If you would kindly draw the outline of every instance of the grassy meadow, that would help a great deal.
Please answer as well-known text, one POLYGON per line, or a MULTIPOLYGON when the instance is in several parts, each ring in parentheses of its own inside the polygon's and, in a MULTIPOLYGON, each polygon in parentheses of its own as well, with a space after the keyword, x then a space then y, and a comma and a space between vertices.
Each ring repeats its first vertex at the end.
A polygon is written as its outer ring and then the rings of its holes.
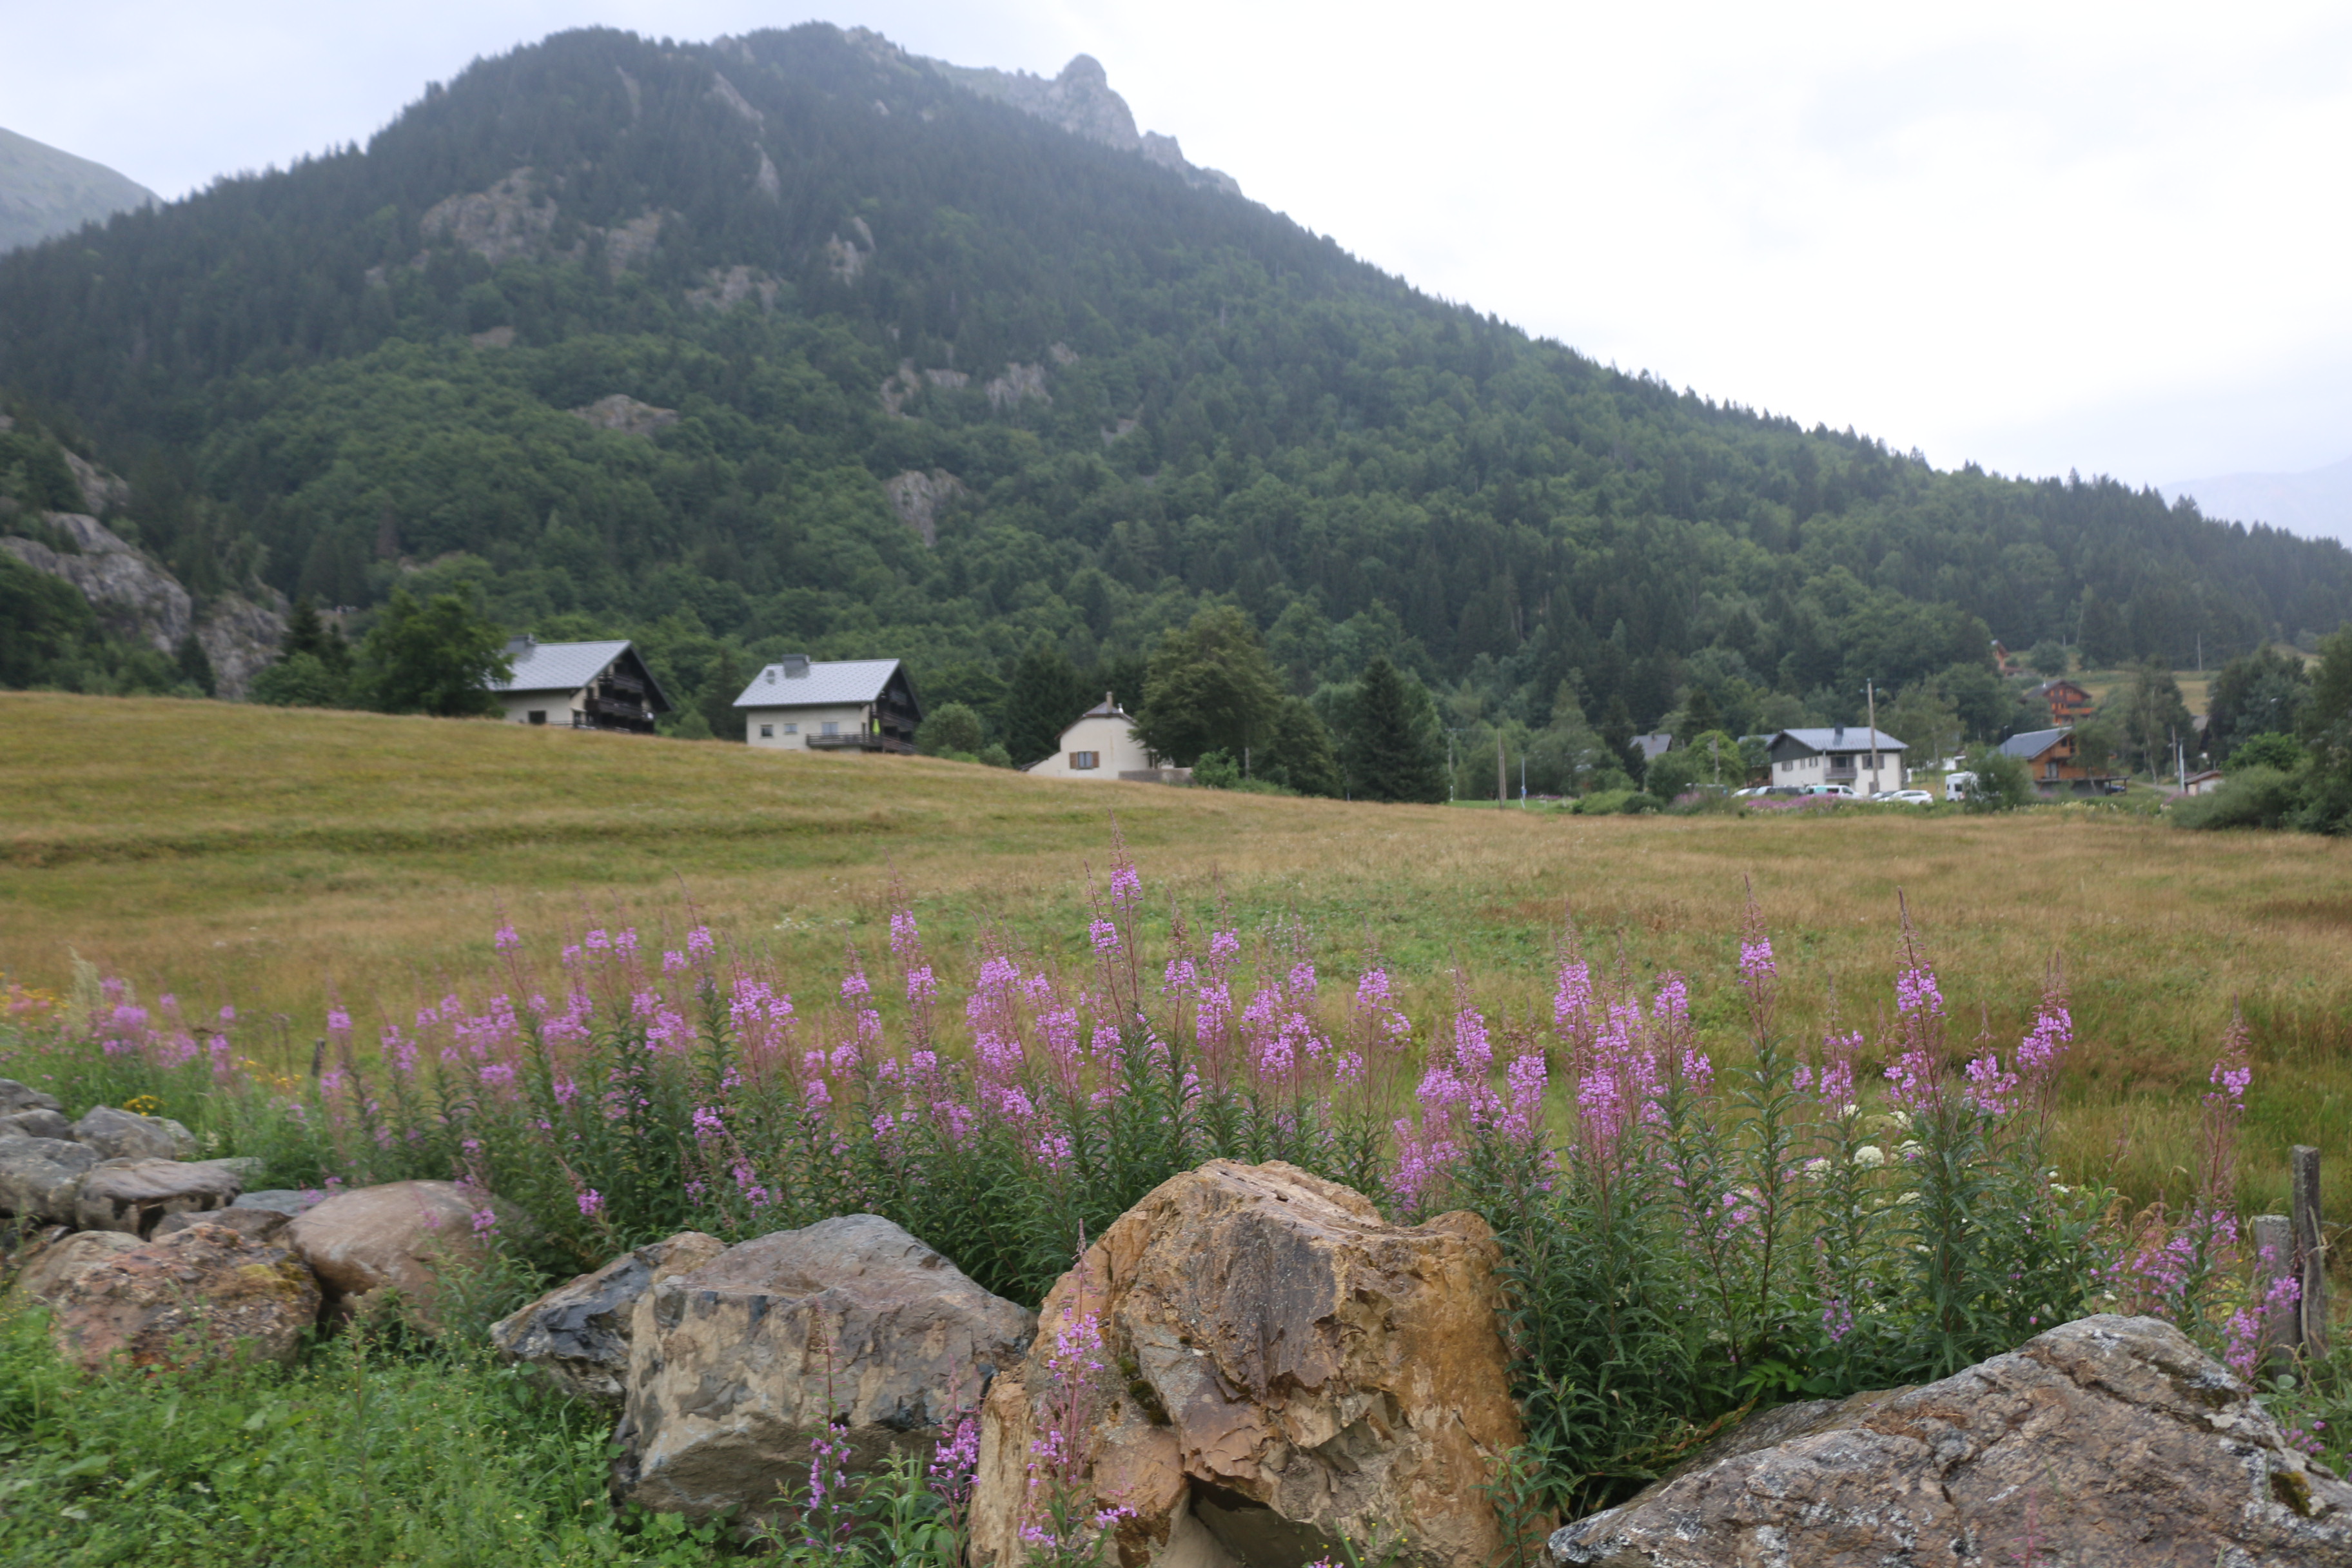
POLYGON ((1570 911, 1593 958, 1691 975, 1698 1018, 1733 1034, 1730 972, 1745 883, 1752 883, 1782 954, 1790 1026, 1816 1033, 1830 1013, 1874 1033, 1895 973, 1898 891, 1906 899, 1954 1005, 1956 1044, 1982 1026, 2006 1048, 2017 1039, 2053 954, 2063 963, 2078 1026, 2061 1149, 2073 1175, 2112 1181, 2139 1198, 2186 1191, 2198 1092, 2234 1001, 2251 1024, 2257 1072, 2245 1135, 2250 1205, 2282 1205, 2285 1145, 2316 1142, 2343 1172, 2352 1147, 2352 845, 2286 835, 2179 834, 2163 823, 2078 804, 2000 817, 1882 807, 1736 816, 1586 817, 1540 810, 1388 807, 1197 791, 1053 782, 933 759, 757 753, 741 747, 488 724, 184 701, 0 694, 0 971, 26 985, 64 987, 77 955, 153 994, 271 1016, 289 1062, 306 1058, 331 994, 368 1026, 483 973, 501 913, 544 955, 590 923, 678 931, 693 918, 777 963, 793 990, 829 995, 846 944, 886 946, 894 879, 912 899, 951 995, 984 926, 1073 958, 1085 939, 1087 875, 1107 872, 1114 812, 1155 900, 1195 921, 1223 907, 1245 933, 1303 925, 1333 994, 1369 951, 1383 955, 1423 1017, 1448 994, 1453 964, 1506 1016, 1548 1007, 1548 962, 1570 911))

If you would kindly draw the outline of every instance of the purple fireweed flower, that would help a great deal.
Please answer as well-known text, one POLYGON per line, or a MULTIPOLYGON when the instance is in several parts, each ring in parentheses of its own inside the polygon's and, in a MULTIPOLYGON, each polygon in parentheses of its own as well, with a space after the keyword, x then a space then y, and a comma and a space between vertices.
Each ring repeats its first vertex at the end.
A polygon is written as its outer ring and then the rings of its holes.
POLYGON ((474 1236, 478 1238, 487 1238, 495 1234, 499 1222, 497 1215, 491 1207, 486 1205, 473 1213, 471 1224, 474 1236))
POLYGON ((855 1002, 857 998, 870 995, 870 986, 861 968, 853 968, 841 982, 840 994, 845 1002, 855 1002))
POLYGON ((692 958, 709 958, 715 953, 715 945, 711 932, 706 925, 697 925, 689 930, 687 940, 687 951, 692 958))
POLYGON ((927 1005, 936 1000, 938 989, 930 965, 923 964, 908 970, 906 979, 907 999, 910 1005, 927 1005))
POLYGON ((1051 1173, 1058 1174, 1066 1171, 1074 1160, 1075 1152, 1071 1140, 1065 1133, 1049 1133, 1038 1140, 1032 1147, 1039 1163, 1051 1173))
POLYGON ((331 1008, 327 1016, 327 1027, 330 1033, 340 1037, 348 1035, 352 1027, 352 1020, 347 1011, 338 1005, 331 1008))
POLYGON ((691 1119, 693 1133, 698 1142, 708 1142, 724 1136, 726 1130, 722 1113, 715 1108, 706 1106, 695 1109, 691 1119))
POLYGON ((1991 1117, 2006 1116, 2011 1109, 2011 1098, 2020 1086, 2016 1074, 2002 1070, 1997 1054, 1988 1053, 1969 1062, 1965 1070, 1969 1086, 1965 1092, 1969 1102, 1983 1114, 1991 1117))
POLYGON ((1929 968, 1923 964, 1902 971, 1897 979, 1897 1013, 1907 1016, 1937 1017, 1944 1013, 1944 1004, 1935 974, 1929 968))
POLYGON ((1119 945, 1119 935, 1116 925, 1108 920, 1097 918, 1090 923, 1089 933, 1092 948, 1097 954, 1108 954, 1116 951, 1119 945))
POLYGON ((1109 896, 1115 904, 1131 906, 1139 901, 1140 897, 1140 877, 1134 864, 1122 852, 1115 858, 1109 880, 1109 896))
POLYGON ((494 950, 499 952, 509 952, 520 948, 520 936, 510 922, 502 921, 494 936, 494 950))
POLYGON ((677 951, 664 951, 661 964, 662 973, 666 975, 674 973, 687 967, 688 960, 685 954, 677 951))
POLYGON ((577 1196, 577 1204, 580 1214, 584 1217, 593 1219, 601 1214, 604 1205, 604 1200, 602 1194, 593 1188, 583 1190, 577 1196))
POLYGON ((920 938, 916 920, 911 910, 903 909, 893 911, 890 920, 892 953, 903 962, 920 952, 920 938))
POLYGON ((1777 972, 1769 938, 1760 936, 1751 941, 1742 941, 1738 964, 1744 980, 1752 984, 1774 977, 1777 972))

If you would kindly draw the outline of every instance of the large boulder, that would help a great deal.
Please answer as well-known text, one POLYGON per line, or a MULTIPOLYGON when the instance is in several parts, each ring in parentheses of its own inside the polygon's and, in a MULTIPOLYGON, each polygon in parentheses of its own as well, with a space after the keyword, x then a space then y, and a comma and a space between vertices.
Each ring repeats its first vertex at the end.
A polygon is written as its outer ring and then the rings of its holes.
POLYGON ((10 1079, 0 1079, 0 1113, 12 1113, 30 1110, 64 1110, 63 1102, 55 1096, 33 1089, 20 1081, 10 1079))
POLYGON ((327 1194, 314 1190, 289 1189, 266 1189, 243 1193, 232 1206, 266 1209, 291 1217, 302 1214, 326 1201, 327 1194))
POLYGON ((199 1224, 164 1239, 115 1253, 79 1272, 53 1298, 51 1337, 60 1355, 95 1372, 120 1359, 135 1365, 184 1365, 195 1361, 240 1354, 282 1363, 290 1362, 317 1319, 321 1297, 315 1279, 284 1249, 257 1245, 225 1227, 199 1224))
POLYGON ((137 1237, 114 1230, 59 1234, 25 1251, 9 1287, 16 1300, 53 1303, 67 1285, 91 1268, 142 1245, 137 1237))
POLYGON ((240 1203, 212 1210, 164 1215, 149 1234, 149 1240, 159 1240, 197 1224, 213 1224, 230 1229, 251 1241, 265 1243, 276 1241, 290 1222, 290 1216, 268 1208, 246 1206, 240 1203))
POLYGON ((124 1158, 101 1161, 83 1176, 75 1199, 75 1220, 83 1229, 123 1231, 149 1238, 165 1215, 222 1210, 236 1200, 242 1185, 236 1170, 224 1163, 186 1163, 163 1158, 124 1158))
POLYGON ((1691 1466, 1625 1504, 1564 1527, 1549 1540, 1553 1562, 1580 1568, 1677 1568, 1770 1563, 1780 1568, 1838 1568, 1883 1563, 1943 1568, 1994 1563, 2128 1563, 2135 1568, 2352 1564, 2352 1489, 2295 1451, 2243 1384, 2168 1324, 2154 1319, 2098 1315, 2066 1324, 1944 1381, 1908 1390, 1771 1412, 1762 1433, 1735 1431, 1691 1466))
POLYGON ((726 1251, 725 1244, 703 1233, 688 1231, 635 1249, 551 1291, 490 1328, 490 1340, 506 1358, 539 1368, 562 1390, 582 1399, 617 1404, 624 1398, 635 1306, 647 1289, 665 1278, 701 1268, 726 1251))
POLYGON ((895 1447, 926 1446, 958 1409, 974 1406, 996 1372, 1018 1366, 1034 1329, 1032 1313, 982 1289, 931 1248, 883 1217, 858 1214, 738 1244, 702 1267, 655 1281, 635 1305, 616 1486, 646 1507, 701 1517, 731 1508, 760 1509, 808 1473, 811 1438, 824 1434, 830 1419, 845 1421, 852 1470, 877 1469, 895 1447))
POLYGON ((100 1161, 98 1152, 80 1142, 44 1138, 19 1138, 0 1141, 0 1210, 24 1219, 71 1223, 75 1215, 75 1200, 85 1174, 100 1161))
POLYGON ((71 1139, 71 1124, 60 1111, 43 1108, 34 1108, 0 1115, 0 1139, 19 1138, 71 1139))
POLYGON ((984 1405, 971 1530, 974 1561, 985 1568, 1017 1568, 1041 1498, 1039 1446, 1073 1402, 1091 1417, 1067 1437, 1097 1510, 1120 1509, 1117 1544, 1123 1563, 1284 1568, 1338 1555, 1342 1540, 1395 1542, 1402 1562, 1435 1568, 1484 1568, 1509 1547, 1486 1490, 1490 1460, 1522 1440, 1497 1315, 1499 1247, 1476 1216, 1452 1213, 1414 1227, 1391 1225, 1360 1194, 1287 1164, 1218 1161, 1164 1183, 1109 1227, 1048 1298, 1023 1375, 998 1380, 984 1405), (1082 1394, 1051 1368, 1063 1337, 1081 1333, 1089 1317, 1102 1339, 1097 1382, 1082 1394))
POLYGON ((178 1160, 192 1157, 198 1148, 194 1135, 181 1123, 165 1118, 142 1115, 104 1105, 91 1109, 72 1124, 71 1138, 95 1149, 108 1160, 178 1160))
POLYGON ((453 1268, 476 1268, 489 1261, 492 1248, 475 1231, 476 1214, 488 1205, 504 1223, 505 1210, 478 1192, 448 1182, 408 1181, 352 1189, 331 1197, 296 1215, 278 1239, 315 1272, 331 1302, 366 1306, 377 1291, 394 1289, 421 1324, 434 1325, 440 1276, 453 1268))

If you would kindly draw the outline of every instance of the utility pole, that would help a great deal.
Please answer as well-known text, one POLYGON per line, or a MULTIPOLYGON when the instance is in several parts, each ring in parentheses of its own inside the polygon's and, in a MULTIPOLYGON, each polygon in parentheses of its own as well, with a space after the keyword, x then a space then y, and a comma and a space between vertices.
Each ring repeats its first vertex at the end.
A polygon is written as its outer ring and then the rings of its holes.
POLYGON ((1448 738, 1448 805, 1455 804, 1457 784, 1455 750, 1455 737, 1460 732, 1457 728, 1448 727, 1446 731, 1448 738))
POLYGON ((1498 725, 1496 730, 1497 786, 1497 805, 1500 810, 1507 806, 1507 773, 1503 733, 1498 725))
POLYGON ((1526 758, 1523 752, 1519 766, 1520 782, 1519 786, 1519 803, 1524 810, 1527 805, 1528 795, 1526 778, 1526 758))
POLYGON ((1720 737, 1717 735, 1710 735, 1710 749, 1715 785, 1720 789, 1720 737))
POLYGON ((1880 792, 1880 758, 1874 716, 1874 680, 1866 679, 1866 700, 1870 737, 1870 768, 1872 778, 1871 793, 1874 795, 1880 792))

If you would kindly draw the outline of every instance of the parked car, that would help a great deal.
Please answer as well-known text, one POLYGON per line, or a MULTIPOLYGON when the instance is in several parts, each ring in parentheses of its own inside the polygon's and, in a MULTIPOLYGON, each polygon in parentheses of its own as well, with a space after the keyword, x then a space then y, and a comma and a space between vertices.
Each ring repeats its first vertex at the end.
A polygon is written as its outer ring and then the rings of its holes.
POLYGON ((1860 798, 1850 785, 1839 784, 1819 784, 1803 786, 1800 793, 1808 796, 1821 796, 1847 799, 1860 798))
POLYGON ((1871 798, 1879 803, 1916 805, 1927 805, 1935 804, 1935 796, 1926 790, 1912 788, 1882 792, 1871 798))

